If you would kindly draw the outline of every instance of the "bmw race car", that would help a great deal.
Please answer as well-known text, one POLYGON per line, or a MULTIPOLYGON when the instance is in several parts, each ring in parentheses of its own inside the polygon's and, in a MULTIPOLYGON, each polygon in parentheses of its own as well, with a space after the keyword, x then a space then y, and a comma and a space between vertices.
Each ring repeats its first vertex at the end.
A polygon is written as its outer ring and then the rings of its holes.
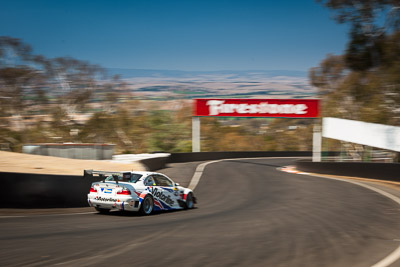
POLYGON ((91 176, 98 175, 102 181, 92 183, 88 197, 88 201, 89 205, 101 213, 107 213, 111 210, 130 211, 137 211, 144 215, 148 215, 155 211, 162 210, 193 209, 196 201, 192 190, 181 186, 177 183, 174 183, 170 178, 163 174, 154 172, 143 172, 139 171, 131 172, 115 172, 84 170, 84 176, 91 176))

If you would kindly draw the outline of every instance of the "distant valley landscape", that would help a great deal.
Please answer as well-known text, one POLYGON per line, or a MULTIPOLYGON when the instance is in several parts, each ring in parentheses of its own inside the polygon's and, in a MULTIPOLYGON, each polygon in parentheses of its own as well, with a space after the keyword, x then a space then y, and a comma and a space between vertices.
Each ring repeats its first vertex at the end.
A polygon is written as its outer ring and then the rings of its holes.
POLYGON ((111 75, 119 75, 121 80, 126 83, 127 88, 138 97, 153 98, 185 99, 198 98, 220 97, 241 98, 254 98, 258 97, 267 98, 271 97, 276 98, 307 98, 315 96, 316 90, 309 83, 306 71, 271 70, 271 71, 254 70, 244 71, 186 71, 164 70, 119 69, 112 68, 108 70, 111 75))

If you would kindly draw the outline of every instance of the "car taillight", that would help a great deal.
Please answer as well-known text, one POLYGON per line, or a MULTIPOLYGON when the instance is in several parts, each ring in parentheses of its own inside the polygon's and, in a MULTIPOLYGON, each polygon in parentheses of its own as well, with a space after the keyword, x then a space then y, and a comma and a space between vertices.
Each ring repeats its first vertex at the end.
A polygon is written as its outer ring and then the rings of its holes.
POLYGON ((90 192, 92 192, 96 193, 98 191, 95 189, 93 188, 95 187, 91 187, 90 190, 90 192))
POLYGON ((131 195, 131 191, 129 189, 123 188, 122 191, 118 192, 117 193, 117 194, 122 195, 131 195))

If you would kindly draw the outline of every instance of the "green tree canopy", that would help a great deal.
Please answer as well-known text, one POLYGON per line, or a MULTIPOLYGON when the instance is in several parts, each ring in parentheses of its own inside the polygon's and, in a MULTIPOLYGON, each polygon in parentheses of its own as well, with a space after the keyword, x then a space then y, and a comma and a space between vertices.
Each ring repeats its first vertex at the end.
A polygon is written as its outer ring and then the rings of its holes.
POLYGON ((400 46, 399 11, 400 1, 369 0, 365 1, 351 0, 330 0, 326 1, 317 1, 323 3, 337 14, 336 19, 339 23, 347 23, 351 25, 350 39, 345 55, 328 55, 326 59, 321 62, 319 66, 311 69, 309 74, 312 85, 317 87, 323 100, 323 116, 334 116, 343 118, 395 125, 400 125, 400 46))
POLYGON ((349 35, 350 40, 347 46, 345 58, 346 65, 349 69, 357 71, 363 71, 380 66, 384 56, 382 46, 388 36, 400 30, 400 0, 316 0, 323 4, 334 12, 337 23, 345 23, 351 26, 349 35))

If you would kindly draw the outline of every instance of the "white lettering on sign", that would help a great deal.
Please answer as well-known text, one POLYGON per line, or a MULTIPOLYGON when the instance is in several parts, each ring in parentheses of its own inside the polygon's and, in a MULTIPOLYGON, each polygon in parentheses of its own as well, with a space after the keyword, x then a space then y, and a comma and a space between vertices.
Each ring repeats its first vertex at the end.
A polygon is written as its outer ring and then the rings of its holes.
POLYGON ((225 100, 210 100, 206 102, 209 107, 209 115, 214 116, 221 114, 237 113, 244 114, 306 114, 308 109, 307 105, 303 104, 270 104, 267 102, 262 102, 259 104, 225 104, 225 100))

